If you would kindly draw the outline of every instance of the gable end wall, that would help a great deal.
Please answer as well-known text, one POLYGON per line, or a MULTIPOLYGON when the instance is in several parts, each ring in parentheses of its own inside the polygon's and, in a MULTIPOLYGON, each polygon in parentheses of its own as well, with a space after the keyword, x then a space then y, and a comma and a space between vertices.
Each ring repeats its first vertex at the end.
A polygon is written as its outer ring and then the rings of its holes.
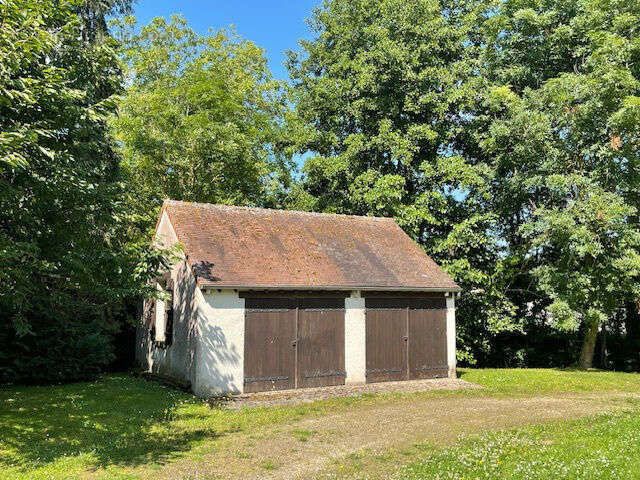
MULTIPOLYGON (((168 346, 156 345, 150 337, 150 330, 143 319, 139 323, 136 336, 136 361, 139 367, 144 371, 158 374, 194 384, 195 378, 195 358, 199 336, 198 314, 199 310, 196 279, 184 257, 171 268, 170 275, 174 285, 174 295, 173 302, 174 314, 172 343, 168 346)), ((156 231, 156 240, 167 247, 175 244, 178 240, 166 212, 163 213, 156 231)))

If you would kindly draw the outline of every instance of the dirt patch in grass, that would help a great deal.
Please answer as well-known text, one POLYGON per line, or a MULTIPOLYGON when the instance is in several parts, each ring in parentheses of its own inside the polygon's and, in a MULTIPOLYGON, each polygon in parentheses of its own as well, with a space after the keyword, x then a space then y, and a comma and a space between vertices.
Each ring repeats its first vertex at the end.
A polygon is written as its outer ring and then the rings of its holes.
POLYGON ((373 471, 381 474, 397 465, 397 461, 384 461, 391 448, 399 451, 416 443, 431 443, 436 447, 452 443, 462 434, 478 432, 565 419, 572 419, 601 412, 629 408, 629 394, 576 394, 511 399, 507 398, 460 396, 432 396, 416 394, 353 408, 320 417, 303 419, 254 432, 250 435, 240 433, 231 437, 213 453, 205 453, 196 461, 184 459, 152 472, 131 471, 143 478, 185 479, 234 478, 250 479, 339 478, 341 464, 353 468, 362 452, 366 452, 366 461, 381 462, 373 471), (237 452, 250 452, 250 455, 238 455, 237 452))

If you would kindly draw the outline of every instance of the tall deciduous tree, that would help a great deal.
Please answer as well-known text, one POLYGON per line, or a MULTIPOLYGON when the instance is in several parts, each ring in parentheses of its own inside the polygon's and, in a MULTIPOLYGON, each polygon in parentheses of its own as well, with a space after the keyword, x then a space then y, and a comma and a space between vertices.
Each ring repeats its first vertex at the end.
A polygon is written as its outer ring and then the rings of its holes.
POLYGON ((459 126, 467 120, 467 106, 476 93, 468 81, 476 71, 471 34, 476 14, 476 2, 425 0, 331 0, 316 9, 311 23, 315 36, 314 40, 301 42, 302 52, 290 54, 289 66, 296 110, 289 127, 296 147, 301 151, 311 150, 316 153, 304 165, 304 194, 298 189, 293 197, 294 205, 317 210, 368 215, 394 216, 405 230, 439 260, 465 289, 458 315, 462 345, 481 352, 497 332, 516 329, 512 306, 504 294, 502 245, 492 231, 497 219, 487 207, 492 172, 487 164, 467 162, 456 142, 459 126))
POLYGON ((604 319, 637 295, 636 241, 639 181, 638 146, 638 83, 640 6, 620 0, 465 0, 356 1, 328 0, 315 12, 312 22, 316 38, 302 42, 302 52, 291 55, 290 66, 296 110, 291 132, 299 149, 318 153, 305 162, 303 188, 295 190, 292 202, 306 208, 350 213, 391 215, 452 273, 465 289, 459 316, 463 344, 478 353, 489 350, 495 333, 516 328, 512 317, 585 331, 580 365, 590 367, 596 332, 604 319), (604 283, 615 278, 616 282, 604 288, 604 283))
POLYGON ((272 78, 262 49, 230 32, 222 31, 204 36, 196 34, 180 16, 174 16, 169 22, 159 17, 135 34, 135 20, 129 18, 117 24, 117 35, 124 46, 124 61, 128 69, 129 86, 113 124, 115 134, 121 145, 125 169, 140 212, 147 214, 147 225, 153 225, 158 208, 164 198, 227 204, 263 204, 268 196, 269 182, 282 165, 274 151, 279 126, 278 121, 284 107, 279 91, 281 85, 272 78))
POLYGON ((124 15, 132 13, 132 6, 135 0, 75 0, 76 11, 81 19, 81 33, 85 41, 92 41, 109 36, 109 31, 107 21, 107 17, 115 15, 124 15))
POLYGON ((140 251, 126 250, 118 220, 122 212, 119 165, 107 127, 107 117, 115 108, 114 95, 120 91, 122 78, 113 42, 107 38, 100 42, 86 41, 77 33, 83 28, 76 1, 5 0, 0 3, 0 135, 0 381, 57 381, 84 378, 101 370, 112 358, 108 335, 118 328, 114 317, 122 307, 123 299, 139 292, 132 274, 140 251))
POLYGON ((632 1, 503 0, 478 23, 482 47, 479 75, 474 81, 480 94, 468 126, 476 143, 469 150, 492 167, 491 209, 501 220, 499 234, 508 245, 507 253, 519 267, 514 272, 514 284, 533 294, 521 296, 520 306, 536 304, 550 311, 557 324, 583 330, 585 335, 580 360, 581 367, 590 368, 598 329, 615 310, 637 295, 638 267, 637 218, 640 159, 638 155, 640 71, 640 44, 637 40, 640 27, 640 6, 632 1))

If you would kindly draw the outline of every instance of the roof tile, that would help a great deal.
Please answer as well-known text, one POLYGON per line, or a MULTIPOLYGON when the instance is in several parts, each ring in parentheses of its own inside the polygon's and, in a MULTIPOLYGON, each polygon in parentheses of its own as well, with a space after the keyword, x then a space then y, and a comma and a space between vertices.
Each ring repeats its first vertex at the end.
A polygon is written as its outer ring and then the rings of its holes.
POLYGON ((447 274, 390 218, 367 217, 192 203, 167 200, 163 206, 201 286, 268 288, 325 288, 433 290, 458 290, 459 288, 447 274))

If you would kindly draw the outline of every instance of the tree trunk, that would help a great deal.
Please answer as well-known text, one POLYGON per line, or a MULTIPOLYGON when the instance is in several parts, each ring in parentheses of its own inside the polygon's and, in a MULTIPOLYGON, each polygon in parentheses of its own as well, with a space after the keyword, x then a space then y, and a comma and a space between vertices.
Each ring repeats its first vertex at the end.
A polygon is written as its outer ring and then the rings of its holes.
POLYGON ((582 346, 579 363, 578 367, 583 370, 586 370, 592 367, 594 354, 598 332, 599 323, 592 321, 587 324, 582 346))

